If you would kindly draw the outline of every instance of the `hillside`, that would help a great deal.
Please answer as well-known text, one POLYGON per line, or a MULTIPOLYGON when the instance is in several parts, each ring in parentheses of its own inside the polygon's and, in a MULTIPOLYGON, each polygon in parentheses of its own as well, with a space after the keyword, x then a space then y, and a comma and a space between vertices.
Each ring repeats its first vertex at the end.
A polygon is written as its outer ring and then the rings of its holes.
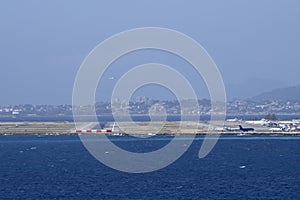
POLYGON ((300 85, 296 86, 277 89, 267 92, 262 93, 249 99, 250 100, 259 102, 260 101, 273 100, 292 101, 300 101, 300 85))

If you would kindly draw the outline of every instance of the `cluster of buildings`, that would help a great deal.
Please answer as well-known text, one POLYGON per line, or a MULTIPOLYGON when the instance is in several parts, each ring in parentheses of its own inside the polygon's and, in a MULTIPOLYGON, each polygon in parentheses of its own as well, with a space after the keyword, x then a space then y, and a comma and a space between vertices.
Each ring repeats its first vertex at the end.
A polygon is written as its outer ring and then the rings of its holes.
POLYGON ((269 101, 256 102, 252 101, 243 101, 238 100, 234 101, 231 101, 227 103, 227 113, 233 115, 265 115, 269 113, 275 113, 278 115, 283 115, 287 114, 292 115, 299 115, 300 113, 300 102, 298 101, 281 101, 277 100, 269 101))
MULTIPOLYGON (((99 102, 94 105, 96 106, 86 106, 75 108, 76 109, 80 109, 83 115, 91 110, 95 111, 99 115, 110 115, 113 113, 119 113, 129 109, 130 113, 140 115, 148 114, 150 109, 156 113, 160 113, 164 112, 170 115, 179 115, 181 112, 181 108, 179 102, 174 100, 175 101, 166 100, 162 101, 145 98, 140 98, 135 101, 130 102, 128 106, 125 101, 116 100, 112 105, 111 102, 99 102)), ((283 115, 287 114, 292 115, 300 115, 300 102, 294 101, 270 101, 260 102, 236 100, 227 103, 227 115, 265 115, 269 113, 274 113, 277 115, 283 115)), ((72 105, 37 105, 25 104, 23 105, 0 106, 0 116, 15 116, 19 115, 28 116, 54 116, 58 115, 63 116, 68 116, 72 115, 72 105)), ((211 107, 210 101, 206 99, 198 100, 199 107, 198 109, 190 105, 194 105, 188 100, 184 101, 184 108, 183 113, 191 115, 202 115, 209 114, 211 107)))
POLYGON ((16 105, 0 106, 0 116, 16 116, 20 115, 25 116, 45 116, 64 115, 72 115, 72 106, 70 105, 39 105, 23 104, 19 104, 21 105, 16 105))

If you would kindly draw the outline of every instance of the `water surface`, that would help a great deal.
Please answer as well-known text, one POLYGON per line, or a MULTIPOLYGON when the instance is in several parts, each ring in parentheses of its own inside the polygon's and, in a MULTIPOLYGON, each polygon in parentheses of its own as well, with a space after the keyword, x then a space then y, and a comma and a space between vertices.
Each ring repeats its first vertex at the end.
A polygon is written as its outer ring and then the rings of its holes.
MULTIPOLYGON (((43 135, 12 135, 8 136, 0 136, 0 193, 1 199, 300 199, 299 187, 300 167, 300 136, 286 137, 239 137, 225 136, 220 139, 211 153, 204 159, 198 159, 198 152, 204 137, 197 136, 194 142, 187 152, 178 160, 168 167, 155 172, 143 174, 129 174, 110 169, 93 158, 83 146, 77 135, 70 135, 48 136, 43 135)), ((138 152, 150 151, 161 147, 170 142, 171 136, 161 136, 148 139, 138 139, 130 137, 110 137, 114 143, 127 150, 138 152)))

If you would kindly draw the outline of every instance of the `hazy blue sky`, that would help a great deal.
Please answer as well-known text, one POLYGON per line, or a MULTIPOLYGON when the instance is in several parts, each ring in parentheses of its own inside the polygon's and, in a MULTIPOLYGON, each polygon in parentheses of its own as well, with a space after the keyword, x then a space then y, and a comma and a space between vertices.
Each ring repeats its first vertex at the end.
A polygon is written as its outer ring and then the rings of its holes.
MULTIPOLYGON (((0 104, 9 104, 26 103, 41 104, 48 103, 52 104, 71 103, 72 89, 77 70, 85 57, 99 42, 116 33, 129 29, 147 26, 155 26, 175 29, 188 35, 196 40, 205 47, 216 63, 223 77, 229 97, 250 96, 272 88, 300 84, 300 1, 296 0, 258 0, 246 1, 238 0, 176 1, 172 0, 158 1, 143 1, 139 0, 121 1, 76 1, 56 0, 46 1, 32 0, 20 1, 8 0, 0 2, 0 89, 1 93, 0 104)), ((142 53, 142 61, 147 62, 153 58, 148 59, 146 53, 142 53)), ((120 71, 116 69, 110 73, 118 78, 120 71)), ((163 62, 164 56, 157 55, 156 59, 163 62)), ((135 63, 133 58, 129 58, 127 63, 135 63)), ((175 65, 178 61, 172 61, 175 65)))

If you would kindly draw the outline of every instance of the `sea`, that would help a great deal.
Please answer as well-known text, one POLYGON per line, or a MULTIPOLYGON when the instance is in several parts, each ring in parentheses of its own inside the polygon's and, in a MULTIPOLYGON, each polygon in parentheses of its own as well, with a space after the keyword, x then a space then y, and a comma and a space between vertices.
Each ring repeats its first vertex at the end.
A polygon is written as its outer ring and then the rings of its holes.
MULTIPOLYGON (((292 199, 296 200, 300 199, 300 137, 264 136, 259 137, 251 136, 222 136, 214 148, 205 158, 199 159, 198 152, 204 138, 203 136, 197 136, 187 151, 174 163, 160 170, 147 173, 135 174, 122 172, 109 168, 94 158, 85 148, 78 135, 0 135, 0 199, 152 199, 249 199, 281 199, 285 200, 292 199)), ((109 136, 110 140, 122 148, 135 152, 142 152, 160 148, 172 140, 173 136, 154 136, 150 138, 136 138, 128 136, 109 136)))

